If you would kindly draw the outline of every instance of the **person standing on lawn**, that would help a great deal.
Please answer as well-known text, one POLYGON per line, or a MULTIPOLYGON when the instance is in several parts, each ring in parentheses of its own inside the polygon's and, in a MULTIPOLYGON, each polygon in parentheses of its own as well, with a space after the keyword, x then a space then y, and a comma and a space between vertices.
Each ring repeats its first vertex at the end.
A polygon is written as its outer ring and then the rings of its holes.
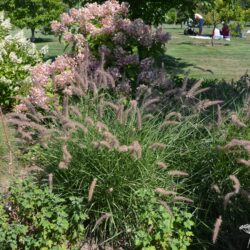
POLYGON ((204 20, 202 16, 200 14, 196 13, 195 16, 195 18, 198 22, 199 33, 197 34, 201 35, 202 33, 203 26, 204 22, 204 20))

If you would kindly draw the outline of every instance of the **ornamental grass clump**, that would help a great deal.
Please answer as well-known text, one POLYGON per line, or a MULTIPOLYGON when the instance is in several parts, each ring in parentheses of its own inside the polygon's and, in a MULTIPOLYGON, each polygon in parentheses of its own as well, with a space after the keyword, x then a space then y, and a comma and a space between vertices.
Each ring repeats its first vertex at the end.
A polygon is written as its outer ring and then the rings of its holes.
MULTIPOLYGON (((13 113, 8 115, 9 122, 22 129, 26 133, 31 133, 32 141, 28 140, 19 132, 20 136, 30 148, 26 154, 26 159, 34 159, 34 163, 44 170, 36 173, 37 178, 41 181, 47 181, 47 173, 53 174, 53 192, 60 194, 64 197, 75 196, 83 198, 90 218, 87 230, 89 237, 96 237, 97 242, 100 243, 112 237, 112 242, 119 245, 124 240, 132 246, 135 232, 139 226, 132 198, 139 189, 153 190, 160 186, 167 189, 172 186, 173 180, 164 169, 158 166, 159 161, 163 162, 162 153, 163 148, 156 148, 152 150, 151 146, 155 143, 161 145, 161 138, 163 134, 159 127, 156 133, 150 133, 155 125, 150 122, 144 122, 139 128, 136 113, 128 115, 126 124, 122 123, 111 107, 107 106, 103 110, 104 116, 100 117, 98 113, 98 98, 105 102, 104 96, 93 98, 89 92, 73 109, 69 107, 68 117, 63 116, 63 110, 42 110, 40 122, 34 121, 28 112, 22 116, 13 113)), ((173 196, 165 197, 155 196, 165 202, 171 207, 174 206, 174 198, 178 193, 178 189, 173 196)), ((124 113, 134 108, 134 102, 125 104, 124 113)), ((23 150, 27 149, 26 145, 23 150)))
MULTIPOLYGON (((93 73, 82 77, 84 83, 74 83, 68 87, 76 87, 82 90, 69 96, 64 90, 59 94, 56 89, 58 87, 51 82, 55 89, 53 96, 46 96, 45 106, 33 101, 29 95, 22 104, 26 106, 26 112, 9 113, 7 116, 9 123, 16 127, 18 135, 23 142, 19 147, 24 153, 27 163, 39 166, 43 170, 36 173, 37 178, 42 182, 47 181, 49 174, 53 176, 53 192, 62 195, 62 197, 75 196, 83 198, 83 203, 88 211, 89 219, 87 227, 87 237, 95 238, 98 243, 110 241, 117 246, 127 244, 132 248, 135 244, 136 233, 141 223, 137 216, 133 198, 136 192, 142 189, 152 191, 160 187, 168 190, 172 188, 175 182, 165 169, 169 162, 164 164, 163 150, 168 148, 166 136, 177 130, 181 123, 168 127, 163 131, 156 118, 147 121, 143 118, 149 114, 144 104, 148 99, 142 101, 132 100, 122 97, 116 100, 105 91, 102 85, 96 83, 93 73)), ((172 196, 164 197, 155 192, 154 199, 158 200, 172 208, 181 205, 186 210, 188 205, 186 201, 189 197, 180 201, 177 197, 183 195, 183 190, 178 194, 179 189, 175 188, 172 196)), ((159 211, 167 217, 169 212, 160 202, 157 206, 162 206, 159 211)), ((168 245, 175 238, 171 237, 166 239, 162 236, 163 244, 168 245)), ((153 237, 157 237, 157 223, 151 233, 153 237)), ((114 91, 112 84, 105 87, 114 91)), ((185 244, 190 244, 191 236, 186 242, 183 237, 185 244)), ((171 224, 171 215, 168 219, 171 224)), ((178 113, 171 113, 170 116, 178 113)))
MULTIPOLYGON (((172 88, 172 94, 161 97, 153 88, 140 86, 135 100, 119 95, 112 84, 103 85, 95 82, 95 72, 89 72, 84 65, 80 65, 88 73, 69 85, 63 91, 59 91, 51 78, 51 84, 54 95, 47 96, 46 107, 28 97, 22 101, 27 108, 26 112, 11 113, 7 115, 9 122, 15 126, 24 144, 20 145, 27 160, 44 170, 35 174, 39 180, 47 182, 48 174, 53 175, 53 192, 66 196, 73 195, 83 198, 90 219, 87 224, 86 233, 87 237, 94 237, 99 244, 109 241, 116 246, 124 246, 124 241, 132 248, 136 246, 154 246, 160 244, 157 240, 157 226, 146 225, 147 214, 139 218, 133 197, 140 189, 154 192, 154 197, 161 206, 156 222, 162 219, 161 209, 168 212, 162 216, 168 218, 174 207, 185 206, 195 206, 197 217, 195 230, 195 240, 200 241, 206 246, 210 246, 215 219, 221 217, 223 222, 214 237, 216 244, 225 247, 227 241, 238 246, 238 241, 228 241, 228 227, 233 235, 235 226, 235 217, 242 223, 247 217, 237 211, 239 207, 248 211, 245 200, 248 182, 248 166, 238 164, 248 162, 246 155, 249 149, 248 127, 238 127, 231 119, 232 113, 223 109, 222 103, 204 107, 216 113, 210 112, 216 119, 211 122, 211 116, 207 116, 202 108, 197 114, 197 103, 203 102, 197 97, 186 97, 186 92, 191 88, 184 83, 182 87, 172 88), (236 176, 240 182, 240 188, 236 195, 225 176, 236 176), (177 105, 179 109, 168 111, 160 108, 166 100, 172 108, 172 103, 180 103, 185 105, 177 105), (217 123, 217 110, 220 115, 220 123, 217 123), (148 236, 147 231, 152 240, 143 242, 148 236), (167 126, 166 121, 175 121, 167 126), (240 130, 240 139, 235 139, 240 130), (144 228, 138 231, 142 222, 144 228), (74 89, 72 93, 65 90, 74 89), (224 212, 224 203, 227 208, 224 212), (75 92, 74 88, 81 90, 75 92), (157 105, 151 110, 152 105, 157 105)), ((248 122, 242 114, 237 111, 237 118, 247 126, 248 122)), ((170 223, 168 219, 162 224, 170 223)), ((201 245, 196 242, 196 247, 201 245)))

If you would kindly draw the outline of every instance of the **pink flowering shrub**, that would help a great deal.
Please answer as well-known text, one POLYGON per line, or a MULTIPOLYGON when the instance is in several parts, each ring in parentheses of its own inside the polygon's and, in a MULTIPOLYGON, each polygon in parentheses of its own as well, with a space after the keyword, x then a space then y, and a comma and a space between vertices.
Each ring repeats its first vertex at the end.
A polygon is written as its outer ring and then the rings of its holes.
POLYGON ((154 67, 154 58, 158 55, 164 52, 165 44, 170 38, 169 34, 165 32, 161 29, 153 30, 150 26, 145 24, 142 19, 131 20, 127 18, 129 8, 127 4, 119 2, 115 0, 110 0, 100 5, 96 3, 87 4, 85 7, 78 9, 72 9, 67 13, 62 14, 60 22, 56 21, 52 22, 51 26, 53 31, 58 35, 62 37, 67 44, 72 43, 75 53, 80 53, 87 43, 94 58, 100 61, 101 56, 104 55, 104 67, 114 78, 117 84, 124 82, 129 83, 133 90, 141 83, 152 84, 157 80, 157 71, 154 67), (152 61, 150 67, 144 67, 145 61, 152 61))

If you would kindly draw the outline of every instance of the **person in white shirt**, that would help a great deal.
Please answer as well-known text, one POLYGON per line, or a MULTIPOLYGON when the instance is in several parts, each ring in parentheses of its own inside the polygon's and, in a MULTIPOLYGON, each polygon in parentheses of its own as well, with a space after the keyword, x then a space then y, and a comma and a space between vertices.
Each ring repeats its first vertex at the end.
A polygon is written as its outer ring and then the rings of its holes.
POLYGON ((198 20, 199 35, 203 34, 202 33, 202 32, 204 21, 203 17, 199 14, 197 13, 194 15, 196 20, 198 20))
POLYGON ((223 39, 223 34, 222 36, 219 29, 215 27, 213 31, 213 35, 212 33, 214 39, 223 39))

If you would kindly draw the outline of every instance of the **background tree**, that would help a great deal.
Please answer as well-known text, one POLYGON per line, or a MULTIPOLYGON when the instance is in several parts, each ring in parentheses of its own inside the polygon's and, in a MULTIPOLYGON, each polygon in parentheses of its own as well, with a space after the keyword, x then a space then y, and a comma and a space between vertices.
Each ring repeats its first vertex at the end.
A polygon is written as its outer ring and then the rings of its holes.
POLYGON ((79 7, 82 5, 82 4, 88 2, 85 0, 64 0, 62 1, 70 7, 68 8, 79 7))
POLYGON ((247 1, 242 2, 244 1, 238 0, 214 0, 211 4, 207 6, 207 8, 202 7, 201 10, 206 13, 205 16, 207 16, 208 21, 214 23, 222 22, 223 21, 228 23, 231 21, 241 22, 244 20, 245 16, 244 16, 247 9, 247 1))
POLYGON ((239 1, 231 0, 225 0, 221 2, 223 3, 222 4, 218 10, 218 12, 220 16, 222 21, 224 21, 228 23, 231 21, 242 22, 244 19, 244 10, 239 1))
MULTIPOLYGON (((190 17, 194 12, 197 7, 199 0, 119 0, 119 2, 127 2, 130 6, 130 18, 134 19, 138 18, 142 18, 145 23, 154 25, 156 26, 163 23, 167 22, 167 16, 166 14, 169 10, 174 8, 180 12, 190 13, 190 17)), ((78 0, 64 0, 65 3, 69 4, 70 7, 77 6, 78 0)), ((83 5, 87 3, 95 2, 102 3, 107 0, 80 0, 83 5)), ((202 2, 211 2, 215 0, 206 0, 202 2)))
POLYGON ((169 10, 166 15, 166 22, 169 24, 174 24, 174 26, 177 22, 177 10, 173 8, 169 10))
POLYGON ((48 25, 53 20, 57 19, 64 10, 66 5, 60 0, 1 0, 0 6, 0 10, 7 11, 8 16, 11 20, 14 25, 21 28, 29 28, 31 31, 31 40, 34 41, 35 39, 35 29, 44 26, 48 25))

